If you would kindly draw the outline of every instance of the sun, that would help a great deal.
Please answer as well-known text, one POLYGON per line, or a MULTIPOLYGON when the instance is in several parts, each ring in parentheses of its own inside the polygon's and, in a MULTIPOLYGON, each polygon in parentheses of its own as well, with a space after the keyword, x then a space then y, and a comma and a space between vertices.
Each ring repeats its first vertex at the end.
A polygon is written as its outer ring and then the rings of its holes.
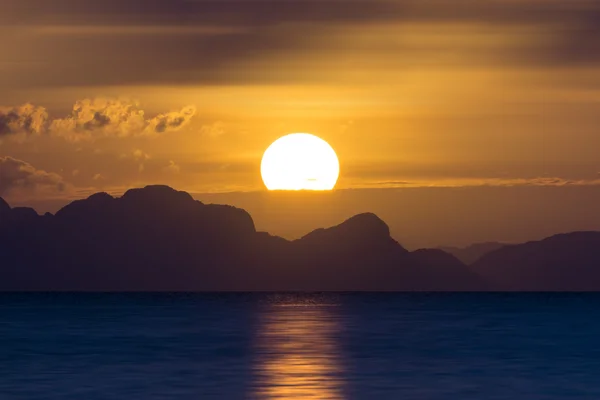
POLYGON ((331 146, 324 140, 314 135, 306 133, 293 133, 279 138, 268 147, 263 156, 261 164, 261 173, 264 184, 270 190, 331 190, 335 187, 339 174, 339 163, 337 155, 331 146))

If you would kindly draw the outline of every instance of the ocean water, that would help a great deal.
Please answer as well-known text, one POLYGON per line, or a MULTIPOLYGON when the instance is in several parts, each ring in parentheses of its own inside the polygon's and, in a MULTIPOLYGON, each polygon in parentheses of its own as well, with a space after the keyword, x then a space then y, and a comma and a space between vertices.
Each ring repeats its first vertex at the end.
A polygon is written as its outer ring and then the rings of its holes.
POLYGON ((600 399, 600 294, 394 294, 390 293, 298 294, 0 294, 0 399, 405 399, 600 399))

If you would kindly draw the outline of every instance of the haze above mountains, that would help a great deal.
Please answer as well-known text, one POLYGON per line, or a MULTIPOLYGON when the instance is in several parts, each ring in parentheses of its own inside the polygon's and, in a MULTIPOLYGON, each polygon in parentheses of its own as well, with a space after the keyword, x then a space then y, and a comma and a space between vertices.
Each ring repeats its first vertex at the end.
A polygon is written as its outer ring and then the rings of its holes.
POLYGON ((256 230, 251 216, 242 209, 223 205, 205 204, 192 198, 188 193, 176 191, 166 186, 149 186, 142 189, 131 189, 118 199, 104 193, 97 193, 84 200, 73 201, 55 214, 38 215, 33 209, 20 207, 12 208, 0 198, 0 291, 37 290, 122 291, 321 290, 469 291, 492 290, 600 290, 600 232, 579 232, 557 235, 540 241, 514 245, 482 244, 465 249, 423 249, 410 252, 392 238, 387 224, 370 212, 356 215, 336 226, 313 231, 299 239, 291 241, 256 230))

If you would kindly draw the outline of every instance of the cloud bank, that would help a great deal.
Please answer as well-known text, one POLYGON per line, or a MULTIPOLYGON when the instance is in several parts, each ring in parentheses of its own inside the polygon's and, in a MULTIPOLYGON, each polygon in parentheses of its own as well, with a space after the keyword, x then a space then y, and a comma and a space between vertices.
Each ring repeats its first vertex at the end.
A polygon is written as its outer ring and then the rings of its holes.
MULTIPOLYGON (((43 61, 24 70, 17 62, 11 68, 13 73, 0 75, 0 86, 19 88, 58 87, 67 86, 209 84, 297 82, 301 80, 319 82, 320 74, 306 74, 306 68, 279 69, 275 74, 269 68, 255 67, 276 60, 284 61, 295 55, 302 60, 318 60, 319 56, 337 50, 336 61, 358 53, 364 58, 397 56, 398 60, 423 65, 437 64, 442 68, 462 62, 463 67, 484 66, 556 68, 595 66, 600 65, 600 2, 587 0, 491 0, 487 1, 393 0, 293 1, 267 0, 221 1, 146 0, 141 8, 138 0, 105 0, 101 2, 68 0, 50 2, 46 0, 4 0, 9 4, 0 15, 0 23, 17 30, 20 45, 39 46, 45 49, 36 55, 43 61), (391 26, 401 29, 393 35, 399 40, 383 40, 365 35, 364 27, 391 26), (331 27, 342 28, 342 40, 337 43, 331 35, 331 27), (106 69, 106 59, 120 61, 106 69), (72 63, 72 54, 79 54, 77 62, 72 63), (414 31, 414 27, 426 27, 425 31, 414 31), (434 46, 422 46, 431 41, 434 46), (447 51, 452 57, 443 57, 447 51)), ((28 61, 27 57, 15 52, 16 61, 28 61)), ((343 70, 349 67, 336 63, 334 71, 343 70)))
POLYGON ((115 137, 119 138, 149 136, 178 130, 187 125, 196 112, 196 107, 189 105, 178 111, 174 111, 159 115, 150 119, 145 119, 145 114, 137 102, 121 99, 97 98, 77 101, 70 115, 65 118, 53 120, 49 127, 51 135, 61 137, 70 142, 75 143, 94 140, 104 137, 115 137))
POLYGON ((179 130, 187 125, 196 113, 196 107, 192 105, 185 106, 181 110, 162 113, 152 118, 146 119, 144 111, 137 102, 123 99, 105 98, 78 100, 73 107, 72 113, 64 118, 50 119, 47 110, 43 107, 27 103, 20 106, 6 107, 0 107, 0 140, 7 138, 18 141, 23 141, 29 137, 47 134, 53 137, 58 137, 72 143, 89 142, 102 138, 110 137, 117 138, 151 136, 179 130))
POLYGON ((384 188, 423 188, 427 187, 446 188, 475 187, 508 187, 531 186, 559 187, 568 186, 600 186, 600 179, 567 179, 559 177, 516 178, 496 178, 492 177, 486 178, 471 178, 458 177, 454 178, 445 178, 422 180, 380 181, 361 183, 359 182, 352 186, 355 188, 371 188, 375 187, 384 188))

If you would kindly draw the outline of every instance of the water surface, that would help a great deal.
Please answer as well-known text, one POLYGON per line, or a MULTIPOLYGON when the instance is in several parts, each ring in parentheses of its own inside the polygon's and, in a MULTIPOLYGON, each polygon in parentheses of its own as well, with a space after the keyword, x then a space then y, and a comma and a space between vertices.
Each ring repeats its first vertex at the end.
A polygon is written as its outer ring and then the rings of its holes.
POLYGON ((0 399, 434 399, 600 399, 600 294, 275 294, 0 294, 0 399))

